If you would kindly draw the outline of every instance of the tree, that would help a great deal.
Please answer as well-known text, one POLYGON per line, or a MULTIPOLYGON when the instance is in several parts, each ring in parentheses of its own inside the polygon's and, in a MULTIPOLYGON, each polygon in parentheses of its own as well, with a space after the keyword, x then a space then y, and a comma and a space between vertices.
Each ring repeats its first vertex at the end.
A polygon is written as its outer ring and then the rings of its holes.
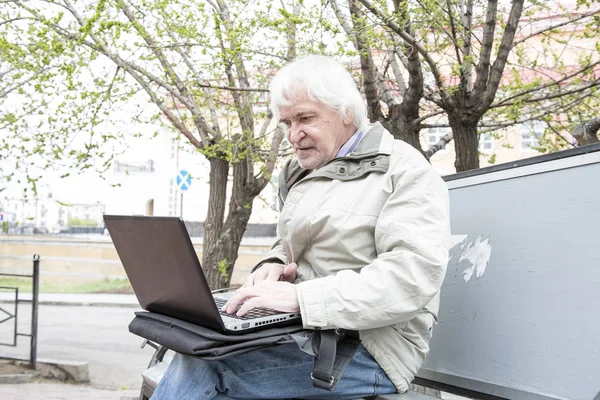
POLYGON ((384 3, 367 0, 349 0, 347 13, 343 13, 336 0, 330 3, 342 26, 351 37, 360 56, 364 89, 371 119, 381 121, 397 137, 409 142, 429 158, 453 138, 457 156, 455 164, 457 172, 479 167, 478 139, 482 133, 492 133, 510 126, 533 120, 544 120, 559 139, 574 127, 573 115, 589 116, 589 112, 598 101, 597 89, 600 84, 597 34, 600 9, 581 3, 578 12, 568 12, 565 7, 533 2, 524 7, 524 0, 514 0, 507 6, 495 0, 480 2, 472 0, 447 0, 441 3, 424 0, 413 2, 394 1, 390 11, 384 3), (437 145, 425 152, 419 144, 418 135, 421 128, 452 127, 452 134, 444 136, 437 145), (438 122, 427 122, 441 115, 445 118, 438 122), (532 43, 541 47, 532 51, 532 43))
MULTIPOLYGON (((69 133, 64 126, 74 123, 78 132, 86 132, 88 141, 79 154, 90 166, 102 159, 102 165, 110 165, 110 155, 101 148, 122 135, 100 133, 98 128, 114 115, 115 110, 141 93, 158 112, 149 118, 140 111, 139 120, 165 122, 210 162, 210 186, 208 213, 204 224, 203 267, 213 289, 228 286, 240 243, 252 210, 252 201, 270 181, 283 137, 283 131, 279 126, 270 132, 271 116, 267 111, 265 99, 268 76, 283 62, 294 57, 298 49, 313 49, 314 26, 305 22, 312 11, 296 0, 277 8, 255 2, 232 0, 209 0, 205 3, 184 0, 168 2, 152 1, 135 4, 120 0, 100 0, 93 3, 67 0, 31 1, 10 0, 5 3, 12 7, 9 16, 23 20, 12 23, 14 37, 21 36, 28 46, 40 51, 31 55, 39 64, 58 58, 64 78, 52 93, 62 99, 53 105, 58 117, 44 122, 55 139, 68 140, 69 133), (89 157, 94 149, 96 157, 89 157)), ((66 148, 43 142, 38 152, 50 159, 60 158, 66 148)))
POLYGON ((576 126, 572 134, 572 135, 577 141, 581 145, 585 145, 600 142, 600 139, 598 138, 598 134, 600 130, 600 116, 591 120, 576 126))
MULTIPOLYGON (((378 121, 397 138, 410 144, 428 156, 421 148, 419 141, 420 124, 420 106, 424 93, 424 85, 421 61, 417 52, 411 51, 411 46, 405 42, 396 42, 393 36, 386 37, 386 31, 382 34, 368 25, 364 13, 355 0, 348 0, 349 15, 343 12, 337 0, 331 0, 330 4, 338 21, 354 45, 359 57, 362 76, 362 86, 367 102, 369 120, 373 122, 378 121), (397 85, 394 89, 386 84, 385 72, 381 73, 377 66, 371 49, 379 43, 388 46, 385 71, 389 65, 397 85), (408 72, 408 79, 406 83, 398 59, 401 59, 404 67, 408 72), (387 107, 387 113, 381 108, 382 101, 387 107), (399 92, 399 96, 394 95, 393 91, 396 87, 399 92)), ((404 16, 405 23, 404 30, 411 35, 415 35, 410 21, 404 16)))

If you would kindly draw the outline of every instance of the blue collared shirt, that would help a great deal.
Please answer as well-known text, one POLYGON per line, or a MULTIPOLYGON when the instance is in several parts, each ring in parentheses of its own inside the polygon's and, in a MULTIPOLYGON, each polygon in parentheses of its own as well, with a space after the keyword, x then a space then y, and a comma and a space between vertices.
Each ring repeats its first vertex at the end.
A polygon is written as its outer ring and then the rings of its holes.
POLYGON ((357 130, 353 136, 346 142, 342 146, 337 153, 335 158, 346 156, 354 151, 360 142, 363 136, 363 130, 357 130))

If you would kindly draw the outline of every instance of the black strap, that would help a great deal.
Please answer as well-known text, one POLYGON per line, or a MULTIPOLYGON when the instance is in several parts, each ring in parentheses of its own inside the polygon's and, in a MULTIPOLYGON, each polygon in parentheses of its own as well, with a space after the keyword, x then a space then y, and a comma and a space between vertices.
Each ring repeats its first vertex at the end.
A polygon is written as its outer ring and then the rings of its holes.
POLYGON ((319 340, 317 346, 317 356, 314 363, 313 371, 311 375, 313 386, 319 388, 331 391, 335 390, 346 368, 353 357, 360 343, 359 334, 355 331, 346 331, 338 329, 336 330, 330 330, 320 331, 319 340))

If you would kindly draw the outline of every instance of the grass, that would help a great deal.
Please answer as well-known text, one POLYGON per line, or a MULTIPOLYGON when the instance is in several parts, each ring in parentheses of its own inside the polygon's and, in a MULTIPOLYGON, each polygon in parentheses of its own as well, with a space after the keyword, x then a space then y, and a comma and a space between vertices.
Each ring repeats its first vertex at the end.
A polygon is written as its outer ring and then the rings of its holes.
MULTIPOLYGON (((95 281, 78 283, 66 282, 62 283, 58 282, 45 282, 43 278, 40 280, 39 293, 77 293, 81 294, 92 293, 132 293, 128 279, 104 279, 95 281)), ((32 279, 27 278, 9 277, 0 277, 0 287, 18 287, 20 292, 26 292, 30 293, 32 290, 32 279)), ((1 293, 8 290, 0 288, 1 293)))

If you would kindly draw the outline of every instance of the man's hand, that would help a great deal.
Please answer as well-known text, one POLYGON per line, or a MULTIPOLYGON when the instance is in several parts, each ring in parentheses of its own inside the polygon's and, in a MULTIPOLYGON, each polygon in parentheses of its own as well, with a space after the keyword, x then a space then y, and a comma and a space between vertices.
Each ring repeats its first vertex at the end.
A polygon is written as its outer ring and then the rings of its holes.
POLYGON ((274 281, 280 281, 293 282, 297 276, 297 266, 295 262, 287 265, 275 263, 265 263, 255 271, 248 276, 243 286, 244 287, 250 287, 261 281, 267 280, 274 281))
POLYGON ((262 280, 251 286, 238 289, 221 310, 229 314, 236 313, 237 316, 243 316, 250 310, 254 308, 260 307, 272 309, 284 312, 299 312, 300 310, 296 292, 296 286, 288 282, 268 280, 262 280))

